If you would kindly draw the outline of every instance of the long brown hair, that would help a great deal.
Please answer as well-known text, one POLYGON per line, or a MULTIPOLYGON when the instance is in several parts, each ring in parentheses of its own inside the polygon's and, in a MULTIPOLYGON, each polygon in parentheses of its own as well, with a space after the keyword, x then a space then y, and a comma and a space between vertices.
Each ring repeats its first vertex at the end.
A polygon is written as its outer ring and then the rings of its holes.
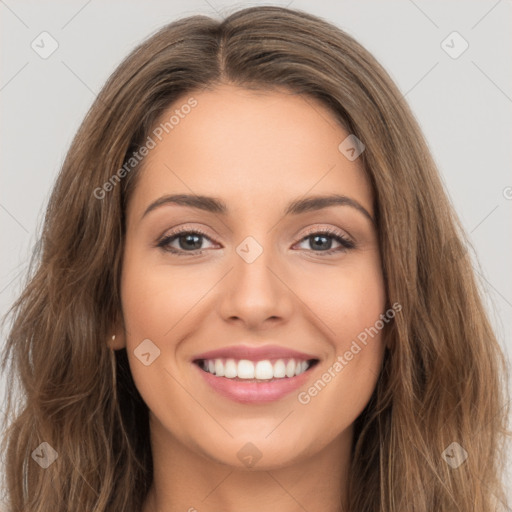
POLYGON ((239 10, 220 22, 205 16, 193 16, 168 24, 136 48, 116 69, 95 100, 72 143, 52 193, 25 289, 9 312, 12 320, 2 363, 3 370, 9 366, 8 427, 4 437, 6 485, 10 512, 87 510, 92 512, 140 510, 153 477, 148 427, 148 410, 133 383, 124 349, 112 353, 106 345, 116 319, 122 317, 119 285, 125 227, 125 209, 140 168, 129 160, 143 146, 160 116, 172 103, 224 82, 246 88, 283 89, 326 104, 343 127, 366 145, 360 157, 373 187, 383 271, 389 305, 398 302, 403 309, 385 333, 390 344, 375 391, 356 424, 349 485, 349 511, 414 512, 490 511, 506 499, 502 483, 508 410, 506 361, 487 318, 474 275, 466 237, 448 199, 420 129, 403 96, 373 56, 345 32, 323 20, 299 10, 265 6, 239 10), (467 459, 456 468, 447 463, 446 449, 467 454, 467 459), (54 460, 46 469, 35 463, 38 456, 54 460))

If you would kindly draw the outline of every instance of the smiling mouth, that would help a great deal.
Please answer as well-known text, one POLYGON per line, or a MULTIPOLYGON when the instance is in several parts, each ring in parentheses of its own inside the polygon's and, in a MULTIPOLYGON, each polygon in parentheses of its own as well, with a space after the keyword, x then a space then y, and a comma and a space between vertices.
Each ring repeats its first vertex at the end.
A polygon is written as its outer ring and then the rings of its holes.
POLYGON ((266 383, 281 380, 288 380, 292 378, 308 371, 320 361, 316 359, 302 360, 294 358, 283 358, 272 360, 265 360, 253 361, 245 359, 219 359, 198 359, 193 361, 201 370, 214 376, 220 378, 225 378, 235 381, 251 383, 257 382, 266 383))

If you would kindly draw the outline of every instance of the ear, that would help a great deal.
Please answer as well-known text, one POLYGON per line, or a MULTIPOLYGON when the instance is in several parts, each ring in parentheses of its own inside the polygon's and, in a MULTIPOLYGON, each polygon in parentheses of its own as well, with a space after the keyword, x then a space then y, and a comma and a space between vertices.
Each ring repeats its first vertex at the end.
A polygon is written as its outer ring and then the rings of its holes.
POLYGON ((107 342, 108 348, 114 350, 118 350, 126 347, 125 338, 124 333, 120 334, 119 332, 117 333, 112 335, 110 339, 107 342))
POLYGON ((385 347, 390 351, 392 351, 395 345, 395 339, 388 335, 386 338, 385 347))
POLYGON ((115 324, 112 330, 112 333, 107 341, 108 347, 113 350, 118 350, 126 347, 126 336, 124 326, 121 321, 118 320, 115 324))

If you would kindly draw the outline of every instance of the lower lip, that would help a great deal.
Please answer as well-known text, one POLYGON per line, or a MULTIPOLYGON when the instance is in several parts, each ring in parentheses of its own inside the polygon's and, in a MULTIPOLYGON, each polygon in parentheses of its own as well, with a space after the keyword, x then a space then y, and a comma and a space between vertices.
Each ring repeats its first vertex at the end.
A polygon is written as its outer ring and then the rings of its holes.
POLYGON ((285 378, 274 380, 270 382, 245 382, 242 380, 235 380, 223 377, 218 377, 201 369, 198 365, 193 363, 193 365, 200 373, 206 382, 216 391, 225 397, 237 402, 254 404, 271 402, 280 399, 296 390, 305 384, 310 376, 312 371, 318 364, 318 363, 301 374, 290 378, 285 378))

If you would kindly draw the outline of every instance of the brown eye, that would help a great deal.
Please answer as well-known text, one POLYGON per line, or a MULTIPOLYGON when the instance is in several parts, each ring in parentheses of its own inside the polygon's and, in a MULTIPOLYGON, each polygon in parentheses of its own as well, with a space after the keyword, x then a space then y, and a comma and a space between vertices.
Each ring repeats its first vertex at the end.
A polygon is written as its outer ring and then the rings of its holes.
POLYGON ((203 240, 206 239, 211 241, 207 235, 197 230, 184 230, 175 232, 165 236, 156 245, 164 250, 178 255, 202 253, 203 240), (170 245, 177 241, 178 243, 178 247, 170 245))
POLYGON ((328 255, 339 252, 345 252, 355 247, 355 244, 341 233, 337 231, 325 230, 309 234, 302 239, 300 243, 309 242, 309 250, 322 255, 328 255), (333 240, 340 245, 338 247, 332 248, 333 240))

